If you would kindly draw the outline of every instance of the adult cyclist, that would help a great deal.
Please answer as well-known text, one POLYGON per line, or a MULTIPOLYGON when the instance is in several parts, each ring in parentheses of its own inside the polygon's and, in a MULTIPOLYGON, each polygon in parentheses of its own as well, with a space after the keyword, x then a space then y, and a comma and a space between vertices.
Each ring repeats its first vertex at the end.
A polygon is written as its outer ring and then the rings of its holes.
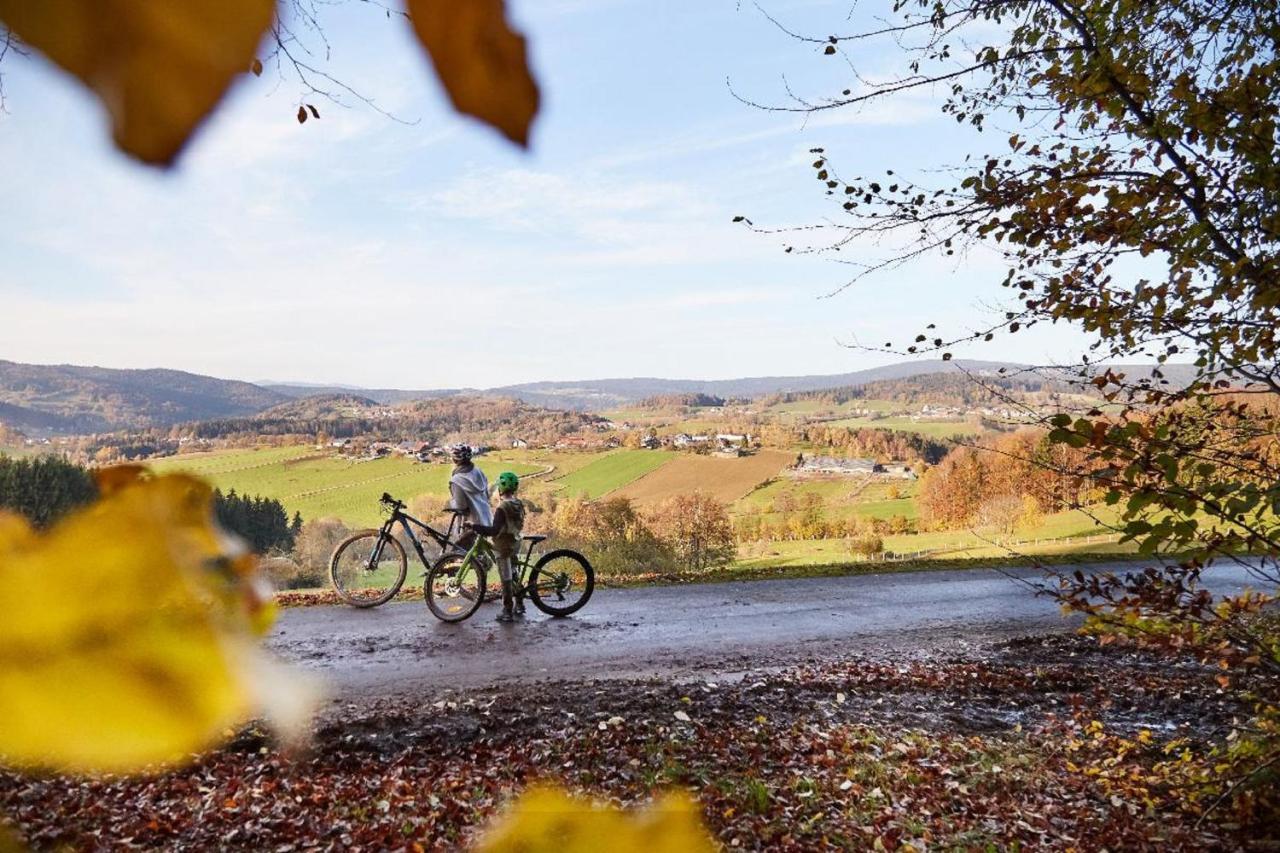
MULTIPOLYGON (((452 507, 465 515, 468 522, 486 526, 492 524, 493 518, 489 500, 490 487, 486 475, 472 462, 472 449, 467 443, 454 446, 451 455, 455 466, 450 478, 450 494, 452 507)), ((464 551, 469 549, 476 535, 468 530, 456 543, 464 551)))

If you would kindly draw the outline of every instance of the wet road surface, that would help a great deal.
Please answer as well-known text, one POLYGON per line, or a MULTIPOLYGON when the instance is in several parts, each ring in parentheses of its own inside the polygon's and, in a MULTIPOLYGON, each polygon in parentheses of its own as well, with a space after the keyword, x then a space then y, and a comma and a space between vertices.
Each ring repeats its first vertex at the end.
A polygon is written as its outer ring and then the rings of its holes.
MULTIPOLYGON (((1035 569, 967 570, 597 590, 585 608, 573 617, 552 620, 530 606, 527 620, 510 626, 493 622, 499 605, 487 604, 468 621, 455 626, 437 621, 421 601, 393 603, 371 610, 325 605, 285 609, 267 644, 281 656, 319 674, 334 697, 352 700, 404 693, 425 693, 518 680, 569 680, 620 677, 729 677, 742 670, 788 665, 850 651, 909 656, 961 650, 968 644, 1071 627, 1056 604, 1009 576, 1040 581, 1044 573, 1035 569)), ((1243 567, 1216 567, 1205 580, 1216 593, 1240 591, 1252 580, 1243 567)), ((1123 570, 1124 566, 1093 565, 1084 571, 1123 570)))

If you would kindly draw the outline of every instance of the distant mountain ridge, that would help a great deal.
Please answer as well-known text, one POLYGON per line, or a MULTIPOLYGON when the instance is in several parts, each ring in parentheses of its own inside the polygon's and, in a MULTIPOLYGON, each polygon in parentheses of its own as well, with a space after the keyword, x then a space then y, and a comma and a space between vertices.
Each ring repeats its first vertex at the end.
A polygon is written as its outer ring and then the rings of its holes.
MULTIPOLYGON (((415 400, 480 394, 514 398, 542 408, 597 412, 623 407, 649 397, 676 394, 706 394, 725 398, 752 397, 783 392, 818 391, 959 370, 981 375, 1028 369, 1026 365, 1006 362, 957 359, 953 361, 927 360, 904 362, 840 374, 757 377, 723 380, 689 380, 640 377, 517 384, 486 389, 366 389, 340 385, 259 384, 164 369, 125 370, 67 365, 33 365, 0 360, 0 421, 30 434, 101 432, 172 425, 185 422, 255 416, 279 406, 290 412, 307 410, 309 400, 346 399, 356 405, 390 405, 415 400)), ((1163 369, 1175 384, 1186 380, 1193 369, 1187 365, 1168 365, 1163 369)), ((1131 373, 1151 370, 1151 365, 1121 367, 1131 373)))
POLYGON ((559 382, 534 382, 489 389, 489 393, 514 396, 525 401, 558 408, 608 409, 649 397, 676 394, 704 394, 726 398, 737 397, 752 397, 788 391, 814 391, 955 370, 961 367, 973 373, 994 372, 1001 368, 1020 369, 1026 366, 1007 362, 971 360, 944 361, 938 360, 903 362, 841 374, 753 377, 724 380, 681 380, 643 377, 559 382))
POLYGON ((421 399, 432 399, 469 393, 481 393, 480 389, 369 389, 356 386, 298 383, 287 383, 265 382, 260 386, 293 399, 321 396, 332 397, 352 395, 368 398, 382 405, 387 405, 421 399))
POLYGON ((544 381, 486 388, 465 388, 425 390, 369 389, 343 385, 315 385, 303 383, 265 383, 264 387, 294 397, 325 395, 358 394, 385 404, 463 394, 486 394, 511 397, 550 408, 598 411, 614 408, 654 396, 701 393, 721 397, 751 397, 787 391, 811 391, 955 370, 960 367, 974 373, 993 372, 1002 368, 1021 369, 1027 366, 1008 362, 972 360, 931 360, 900 363, 846 373, 792 376, 751 377, 725 380, 700 380, 651 377, 609 378, 594 380, 544 381))

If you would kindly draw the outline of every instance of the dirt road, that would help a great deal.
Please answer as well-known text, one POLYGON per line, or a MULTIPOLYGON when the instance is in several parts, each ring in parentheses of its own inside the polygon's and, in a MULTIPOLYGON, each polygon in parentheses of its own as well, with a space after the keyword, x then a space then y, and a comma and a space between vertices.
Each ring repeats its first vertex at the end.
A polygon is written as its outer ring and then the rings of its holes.
MULTIPOLYGON (((842 652, 864 651, 908 657, 1014 635, 1067 628, 1056 604, 994 569, 743 582, 598 591, 577 616, 557 621, 534 611, 522 625, 496 625, 494 605, 488 605, 463 625, 447 625, 434 619, 421 601, 398 603, 367 611, 335 606, 286 609, 268 641, 278 654, 322 675, 335 697, 346 700, 489 685, 514 680, 660 677, 674 679, 785 665, 842 652)), ((1238 591, 1251 581, 1245 569, 1221 566, 1206 580, 1216 592, 1238 591)), ((1012 570, 1017 577, 1038 581, 1040 571, 1012 570)), ((1094 564, 1086 572, 1121 568, 1094 564)))

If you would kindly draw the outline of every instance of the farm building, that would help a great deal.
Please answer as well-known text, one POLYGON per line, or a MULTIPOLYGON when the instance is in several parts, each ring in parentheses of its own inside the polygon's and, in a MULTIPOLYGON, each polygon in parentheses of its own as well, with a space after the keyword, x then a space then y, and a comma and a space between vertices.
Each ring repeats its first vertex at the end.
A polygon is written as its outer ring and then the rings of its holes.
POLYGON ((808 474, 831 474, 848 476, 867 475, 875 473, 876 463, 874 459, 858 458, 849 459, 824 456, 805 456, 796 469, 797 473, 808 474))
POLYGON ((897 478, 914 480, 918 477, 911 465, 905 462, 895 461, 875 465, 875 473, 897 478))
POLYGON ((512 449, 527 449, 529 445, 527 441, 519 438, 512 439, 511 445, 512 449))

